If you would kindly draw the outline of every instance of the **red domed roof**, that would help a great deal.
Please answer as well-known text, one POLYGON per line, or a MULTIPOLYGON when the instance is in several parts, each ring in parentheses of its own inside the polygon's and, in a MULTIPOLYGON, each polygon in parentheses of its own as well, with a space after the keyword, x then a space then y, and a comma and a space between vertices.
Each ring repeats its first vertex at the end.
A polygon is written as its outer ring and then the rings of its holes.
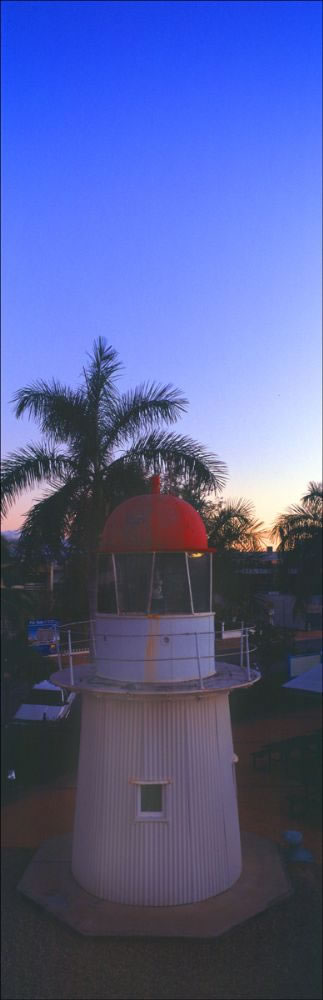
MULTIPOLYGON (((100 549, 102 553, 121 553, 161 551, 197 551, 202 552, 208 550, 208 541, 204 524, 199 514, 189 503, 175 496, 154 491, 150 494, 137 496, 121 503, 107 519, 102 536, 100 549)), ((153 489, 157 487, 154 482, 153 489)))

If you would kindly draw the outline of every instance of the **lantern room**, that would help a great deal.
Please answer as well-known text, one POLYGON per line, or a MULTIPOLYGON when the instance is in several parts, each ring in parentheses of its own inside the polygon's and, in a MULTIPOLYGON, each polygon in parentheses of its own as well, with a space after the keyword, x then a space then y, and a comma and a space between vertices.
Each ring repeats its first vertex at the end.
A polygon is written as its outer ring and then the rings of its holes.
POLYGON ((98 599, 95 629, 97 674, 112 679, 147 682, 166 682, 197 678, 214 674, 214 627, 212 609, 212 553, 209 549, 205 527, 197 511, 189 504, 176 496, 159 493, 159 476, 153 476, 151 494, 135 497, 120 504, 107 520, 102 536, 99 566, 98 599))

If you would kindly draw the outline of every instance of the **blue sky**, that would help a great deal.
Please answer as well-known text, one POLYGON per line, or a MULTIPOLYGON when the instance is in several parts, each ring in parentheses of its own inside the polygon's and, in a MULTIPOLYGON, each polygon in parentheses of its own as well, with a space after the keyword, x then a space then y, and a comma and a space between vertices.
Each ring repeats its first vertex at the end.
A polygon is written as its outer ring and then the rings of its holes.
MULTIPOLYGON (((230 479, 224 496, 242 496, 254 501, 258 515, 268 525, 279 511, 298 500, 310 479, 320 478, 321 210, 321 5, 317 2, 67 2, 36 2, 3 4, 3 229, 2 404, 3 455, 40 436, 34 424, 14 418, 10 400, 17 388, 39 378, 56 377, 75 386, 94 338, 102 334, 119 352, 125 366, 124 389, 146 380, 171 382, 183 389, 191 404, 178 429, 199 440, 228 463, 230 479)), ((3 528, 17 528, 31 497, 21 498, 3 528)))

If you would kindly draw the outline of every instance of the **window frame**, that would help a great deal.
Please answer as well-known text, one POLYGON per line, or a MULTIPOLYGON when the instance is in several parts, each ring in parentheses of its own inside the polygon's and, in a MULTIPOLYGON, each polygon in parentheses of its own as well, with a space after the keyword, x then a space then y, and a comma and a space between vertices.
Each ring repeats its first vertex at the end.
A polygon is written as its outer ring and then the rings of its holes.
POLYGON ((171 784, 171 779, 167 779, 159 779, 155 780, 147 779, 131 779, 129 783, 135 785, 135 822, 153 822, 151 821, 164 822, 168 822, 167 809, 167 799, 166 790, 167 786, 171 784), (141 792, 142 786, 158 785, 162 790, 162 810, 159 812, 154 812, 142 811, 141 806, 141 792))

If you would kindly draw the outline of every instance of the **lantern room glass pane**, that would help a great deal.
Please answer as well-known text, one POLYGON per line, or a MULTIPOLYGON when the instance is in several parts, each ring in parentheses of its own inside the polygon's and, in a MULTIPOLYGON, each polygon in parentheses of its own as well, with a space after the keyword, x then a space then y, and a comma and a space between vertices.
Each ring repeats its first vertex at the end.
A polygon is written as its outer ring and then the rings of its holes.
POLYGON ((131 613, 139 613, 147 614, 148 607, 151 577, 152 559, 152 554, 120 554, 115 556, 117 582, 118 604, 119 612, 124 614, 131 613))
POLYGON ((191 584, 194 610, 195 613, 201 613, 210 611, 211 604, 210 593, 210 553, 204 553, 202 554, 192 553, 188 555, 188 561, 191 584))
POLYGON ((185 553, 156 553, 152 592, 151 608, 151 612, 163 615, 172 614, 191 614, 191 606, 186 564, 185 553))
POLYGON ((140 786, 140 807, 141 813, 146 813, 153 814, 151 813, 161 814, 163 810, 163 795, 162 797, 163 786, 160 784, 151 783, 153 784, 144 784, 140 786))
POLYGON ((103 613, 116 613, 116 601, 115 586, 113 564, 111 555, 100 555, 99 560, 98 589, 98 612, 103 613))

